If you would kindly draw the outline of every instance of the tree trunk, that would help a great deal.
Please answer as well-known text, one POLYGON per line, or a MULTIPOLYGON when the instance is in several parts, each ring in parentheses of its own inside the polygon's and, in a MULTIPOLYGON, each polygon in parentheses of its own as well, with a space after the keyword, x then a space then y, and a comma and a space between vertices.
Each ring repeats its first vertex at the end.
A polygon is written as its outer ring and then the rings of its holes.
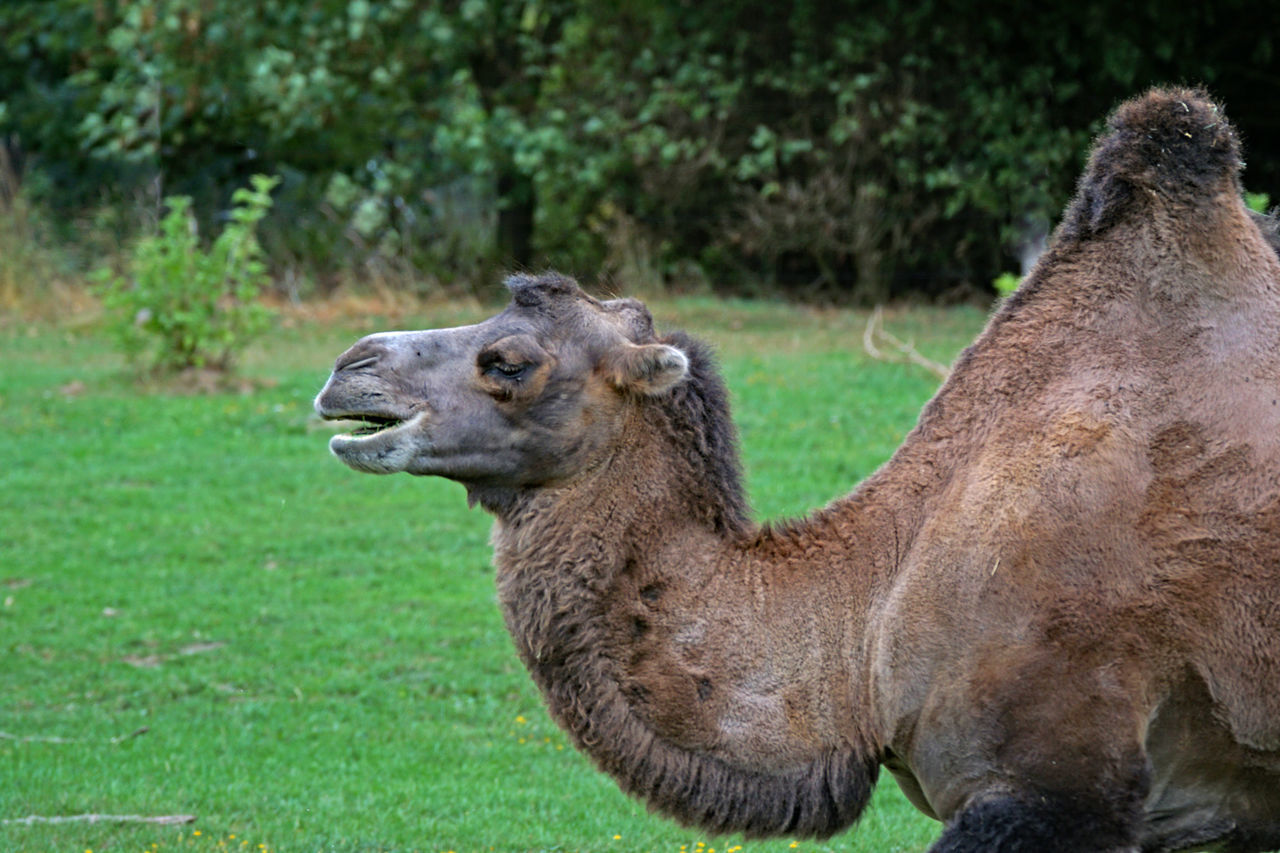
POLYGON ((535 206, 534 188, 532 179, 508 166, 499 173, 497 181, 497 191, 499 204, 495 246, 498 263, 515 268, 530 269, 533 262, 532 253, 532 240, 535 206))

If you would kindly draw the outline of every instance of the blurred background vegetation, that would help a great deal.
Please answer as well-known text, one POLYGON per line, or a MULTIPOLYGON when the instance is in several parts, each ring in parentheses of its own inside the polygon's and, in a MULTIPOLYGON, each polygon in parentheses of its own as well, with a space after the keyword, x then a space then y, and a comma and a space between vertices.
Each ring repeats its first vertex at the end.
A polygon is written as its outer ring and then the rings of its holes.
POLYGON ((259 173, 282 178, 259 234, 275 286, 286 297, 321 296, 354 281, 417 294, 465 294, 509 268, 550 266, 618 290, 665 289, 866 303, 910 295, 957 300, 990 293, 992 280, 1034 254, 1073 189, 1089 140, 1114 104, 1154 83, 1204 84, 1224 103, 1246 140, 1248 188, 1280 198, 1280 112, 1275 109, 1280 6, 1243 0, 1181 5, 1160 1, 1055 3, 934 0, 620 0, 611 4, 545 0, 7 0, 0 13, 0 307, 40 291, 69 288, 163 218, 165 197, 190 195, 198 220, 211 227, 227 221, 233 192, 259 173))

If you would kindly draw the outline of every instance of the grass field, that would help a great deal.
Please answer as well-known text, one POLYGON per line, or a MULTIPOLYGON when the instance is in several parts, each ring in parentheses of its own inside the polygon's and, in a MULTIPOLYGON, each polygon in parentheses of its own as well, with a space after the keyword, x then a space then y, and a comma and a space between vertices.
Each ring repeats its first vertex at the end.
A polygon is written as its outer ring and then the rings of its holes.
MULTIPOLYGON (((927 846, 939 827, 910 808, 886 774, 864 822, 827 843, 755 842, 702 836, 647 813, 576 753, 547 717, 502 628, 494 596, 485 514, 466 510, 462 488, 448 482, 354 474, 330 457, 310 405, 336 355, 362 333, 392 326, 426 327, 479 319, 483 310, 453 307, 396 319, 293 320, 245 359, 255 389, 205 395, 134 385, 104 339, 90 327, 0 324, 0 654, 0 828, 0 851, 573 851, 916 851, 927 846), (18 824, 15 818, 91 814, 196 816, 178 827, 131 823, 18 824)), ((800 514, 843 493, 888 457, 937 383, 917 367, 871 361, 861 352, 862 315, 689 300, 656 309, 661 326, 681 325, 715 342, 733 393, 752 499, 761 518, 800 514)), ((983 323, 978 310, 911 310, 889 315, 888 326, 932 357, 947 363, 983 323)))

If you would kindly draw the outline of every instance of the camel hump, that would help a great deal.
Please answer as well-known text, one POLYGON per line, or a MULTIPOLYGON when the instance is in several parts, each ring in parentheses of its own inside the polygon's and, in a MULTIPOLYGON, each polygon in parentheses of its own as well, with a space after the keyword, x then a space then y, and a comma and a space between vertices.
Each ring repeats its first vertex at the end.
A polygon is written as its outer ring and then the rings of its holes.
POLYGON ((1077 239, 1094 235, 1135 212, 1150 213, 1148 204, 1183 208, 1209 202, 1226 186, 1239 192, 1239 173, 1243 165, 1238 136, 1220 108, 1202 88, 1157 88, 1118 107, 1109 119, 1106 132, 1097 140, 1077 193, 1063 220, 1063 236, 1077 239))

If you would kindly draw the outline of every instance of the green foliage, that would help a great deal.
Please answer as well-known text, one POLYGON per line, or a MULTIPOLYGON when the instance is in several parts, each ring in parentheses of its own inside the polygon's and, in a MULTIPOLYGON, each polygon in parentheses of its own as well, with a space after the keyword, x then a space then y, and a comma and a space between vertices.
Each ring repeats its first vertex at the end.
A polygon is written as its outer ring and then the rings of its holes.
POLYGON ((993 288, 998 296, 1002 297, 1008 297, 1017 289, 1021 282, 1021 277, 1016 274, 1008 272, 1004 272, 995 278, 992 283, 993 288))
POLYGON ((43 210, 31 204, 6 150, 0 145, 0 312, 49 308, 57 301, 59 282, 64 273, 58 254, 51 249, 47 236, 50 230, 43 210))
POLYGON ((305 267, 317 279, 339 270, 422 282, 489 276, 495 267, 552 265, 583 275, 645 269, 667 278, 704 277, 741 292, 771 287, 817 298, 875 301, 909 290, 938 294, 969 282, 985 288, 1029 232, 1046 231, 1072 192, 1090 136, 1115 103, 1156 82, 1203 81, 1224 103, 1249 144, 1250 180, 1262 187, 1280 186, 1280 142, 1267 118, 1280 11, 1241 0, 1183 6, 1140 0, 1119 16, 1105 3, 1042 4, 1013 12, 1002 0, 955 4, 943 0, 767 3, 762 0, 630 0, 604 5, 565 0, 387 0, 260 0, 248 16, 239 5, 168 0, 18 0, 0 5, 0 140, 18 139, 47 178, 45 199, 71 219, 91 204, 155 205, 160 194, 189 196, 202 222, 254 171, 283 175, 275 216, 262 235, 274 267, 305 267), (747 36, 742 20, 770 22, 747 36))
POLYGON ((271 206, 270 192, 279 179, 258 175, 252 178, 251 187, 235 190, 229 220, 207 250, 201 247, 189 198, 177 196, 166 199, 167 212, 158 225, 157 233, 138 239, 127 262, 126 276, 102 267, 95 275, 111 329, 129 358, 159 372, 173 372, 191 368, 229 370, 244 347, 268 328, 271 314, 259 299, 269 280, 255 230, 271 206))
POLYGON ((1244 199, 1247 207, 1252 210, 1259 213, 1267 213, 1270 206, 1270 195, 1267 193, 1244 192, 1244 199))
MULTIPOLYGON (((193 827, 118 823, 0 826, 0 850, 316 851, 457 850, 725 851, 740 843, 751 853, 923 851, 941 828, 908 805, 887 772, 860 826, 824 842, 762 842, 707 838, 647 812, 579 754, 551 721, 512 648, 495 601, 487 516, 467 509, 463 490, 442 480, 362 475, 345 469, 324 450, 328 434, 310 421, 310 400, 335 354, 381 322, 365 318, 358 325, 285 327, 245 357, 243 371, 270 381, 254 394, 138 395, 120 376, 111 342, 58 327, 0 327, 0 358, 23 369, 0 371, 0 468, 7 472, 0 507, 6 556, 0 583, 0 730, 0 819, 83 814, 196 815, 193 827)), ((890 456, 936 383, 913 366, 871 361, 847 343, 861 335, 865 316, 703 300, 658 307, 663 327, 685 326, 717 343, 737 406, 751 493, 762 515, 799 514, 848 490, 890 456)), ((981 311, 895 311, 887 323, 933 358, 949 360, 982 324, 981 311)), ((477 315, 406 317, 412 327, 472 322, 477 315)))
MULTIPOLYGON (((584 10, 566 32, 557 56, 563 71, 544 88, 546 123, 564 132, 563 156, 548 147, 538 202, 548 209, 539 238, 562 253, 579 256, 584 222, 605 242, 621 222, 660 255, 658 267, 669 271, 683 258, 695 258, 717 281, 761 281, 767 286, 811 296, 879 301, 905 286, 937 294, 966 280, 989 282, 1028 234, 1047 230, 1071 194, 1090 136, 1115 102, 1152 83, 1187 78, 1220 82, 1243 56, 1266 62, 1268 38, 1232 55, 1196 49, 1200 38, 1232 18, 1225 8, 1211 21, 1197 11, 1173 13, 1160 4, 1141 4, 1122 20, 1095 5, 1038 7, 1011 17, 1000 3, 969 4, 879 2, 854 6, 801 2, 780 8, 755 0, 728 0, 691 9, 685 4, 633 0, 584 10), (739 21, 768 19, 770 26, 745 38, 739 21)), ((1251 145, 1251 163, 1272 162, 1273 150, 1251 145)))

